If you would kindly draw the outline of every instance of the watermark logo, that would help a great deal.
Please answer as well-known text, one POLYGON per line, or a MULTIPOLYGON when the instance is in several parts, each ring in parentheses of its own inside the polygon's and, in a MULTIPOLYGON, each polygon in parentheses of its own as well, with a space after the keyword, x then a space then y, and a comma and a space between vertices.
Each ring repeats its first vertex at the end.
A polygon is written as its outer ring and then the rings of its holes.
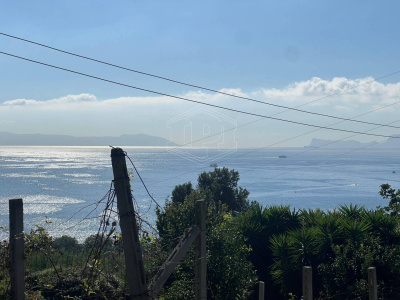
POLYGON ((236 151, 237 147, 236 136, 237 122, 233 119, 215 110, 201 106, 187 111, 167 121, 167 127, 170 131, 170 147, 169 151, 200 164, 207 163, 217 163, 217 160, 224 156, 236 151), (172 141, 178 142, 181 146, 172 146, 172 141))

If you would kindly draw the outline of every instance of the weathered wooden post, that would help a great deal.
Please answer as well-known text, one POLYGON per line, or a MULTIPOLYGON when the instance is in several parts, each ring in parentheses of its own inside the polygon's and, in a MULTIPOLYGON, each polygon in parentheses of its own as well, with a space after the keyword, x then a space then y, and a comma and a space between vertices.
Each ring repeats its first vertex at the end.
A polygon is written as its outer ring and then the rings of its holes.
POLYGON ((368 270, 368 280, 369 296, 369 300, 378 300, 377 289, 377 283, 376 268, 374 267, 369 267, 368 270))
POLYGON ((206 299, 207 288, 206 277, 205 227, 206 225, 206 207, 204 199, 196 202, 196 216, 195 225, 185 231, 177 245, 151 281, 148 288, 149 294, 155 298, 170 275, 181 260, 193 242, 196 242, 196 267, 195 281, 196 299, 206 299), (203 235, 202 240, 199 240, 201 232, 203 235))
POLYGON ((303 300, 313 300, 312 281, 312 267, 308 266, 303 266, 303 276, 302 280, 303 288, 303 300))
POLYGON ((11 298, 15 300, 21 300, 25 299, 25 276, 24 253, 23 219, 23 199, 10 199, 9 202, 9 210, 10 234, 9 238, 10 244, 10 270, 11 292, 11 298))
POLYGON ((265 296, 265 283, 263 281, 259 281, 259 300, 264 300, 265 296))
POLYGON ((117 204, 120 221, 120 225, 124 250, 127 280, 131 297, 136 300, 147 300, 152 299, 148 294, 144 270, 142 255, 133 203, 129 178, 126 165, 125 154, 123 150, 119 148, 114 148, 111 150, 112 168, 113 166, 115 192, 117 197, 117 204))
POLYGON ((195 225, 191 228, 185 231, 183 235, 178 244, 171 253, 149 285, 149 294, 155 298, 156 298, 158 293, 161 289, 168 278, 171 275, 175 268, 180 262, 186 252, 195 240, 200 232, 199 227, 195 225))
POLYGON ((195 252, 195 261, 196 259, 195 268, 195 290, 196 300, 202 300, 207 299, 207 268, 206 245, 206 204, 205 200, 200 200, 196 202, 196 225, 200 228, 200 232, 195 242, 196 251, 195 252))

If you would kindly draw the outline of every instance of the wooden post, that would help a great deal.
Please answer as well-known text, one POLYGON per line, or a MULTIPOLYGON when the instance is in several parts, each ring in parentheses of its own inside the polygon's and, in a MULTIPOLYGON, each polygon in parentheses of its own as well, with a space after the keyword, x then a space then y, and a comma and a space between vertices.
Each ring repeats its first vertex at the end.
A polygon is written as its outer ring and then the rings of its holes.
POLYGON ((265 283, 263 281, 259 281, 259 300, 264 300, 265 298, 265 283))
POLYGON ((378 300, 377 289, 377 283, 376 268, 374 267, 369 267, 368 270, 368 282, 369 296, 369 300, 378 300))
POLYGON ((10 243, 10 269, 11 291, 11 298, 17 300, 21 300, 25 299, 25 277, 24 254, 24 247, 23 224, 23 199, 11 199, 9 201, 9 205, 10 237, 9 235, 10 243))
POLYGON ((156 298, 158 293, 161 289, 168 278, 185 254, 191 245, 195 240, 200 232, 199 226, 194 225, 193 227, 185 231, 181 239, 178 244, 164 263, 158 272, 149 285, 149 293, 152 297, 156 298))
POLYGON ((312 281, 312 267, 308 266, 303 266, 303 276, 302 280, 303 288, 303 300, 313 300, 312 281))
POLYGON ((206 204, 205 200, 200 200, 196 202, 196 225, 200 228, 200 232, 195 242, 196 249, 195 252, 195 261, 196 259, 195 268, 195 290, 196 300, 202 300, 207 299, 207 268, 206 245, 206 204))
POLYGON ((111 150, 112 168, 113 166, 115 192, 117 197, 117 204, 120 221, 120 225, 124 250, 127 280, 131 297, 136 300, 147 300, 152 298, 148 294, 145 277, 142 255, 133 203, 129 178, 126 165, 125 154, 123 150, 119 148, 114 148, 111 150))

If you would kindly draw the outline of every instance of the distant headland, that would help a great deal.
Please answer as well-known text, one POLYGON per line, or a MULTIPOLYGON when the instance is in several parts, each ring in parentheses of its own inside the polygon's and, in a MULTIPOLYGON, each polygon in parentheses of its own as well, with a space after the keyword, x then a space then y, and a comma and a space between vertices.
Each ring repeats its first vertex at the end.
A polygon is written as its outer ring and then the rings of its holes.
POLYGON ((17 134, 6 132, 0 132, 0 145, 3 146, 110 146, 108 145, 117 146, 177 146, 177 144, 171 142, 166 139, 160 137, 143 134, 124 134, 117 137, 108 136, 98 137, 80 137, 65 135, 37 134, 17 134))
POLYGON ((400 150, 400 135, 394 135, 383 142, 376 142, 364 143, 352 140, 345 140, 341 141, 329 140, 319 139, 313 138, 310 144, 305 148, 318 148, 322 147, 325 149, 351 149, 364 148, 381 149, 385 149, 400 150))

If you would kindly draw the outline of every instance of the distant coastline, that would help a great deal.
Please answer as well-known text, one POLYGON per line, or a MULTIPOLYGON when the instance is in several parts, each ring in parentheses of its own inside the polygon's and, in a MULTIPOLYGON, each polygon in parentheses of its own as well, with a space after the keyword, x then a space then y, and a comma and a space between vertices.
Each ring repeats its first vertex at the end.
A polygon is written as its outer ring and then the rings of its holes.
POLYGON ((17 134, 6 132, 0 132, 0 146, 111 146, 148 146, 155 147, 178 146, 178 145, 166 139, 160 137, 143 134, 124 134, 117 137, 108 136, 98 137, 78 137, 66 135, 35 134, 17 134))
MULTIPOLYGON (((80 146, 84 147, 91 146, 96 146, 101 147, 108 146, 157 147, 175 147, 181 146, 161 137, 144 134, 125 134, 118 136, 106 136, 96 137, 92 136, 86 137, 79 137, 67 135, 39 134, 18 134, 7 132, 0 132, 0 146, 80 146)), ((313 138, 310 144, 303 147, 316 149, 320 148, 327 149, 359 149, 400 150, 400 135, 394 135, 383 142, 373 142, 365 143, 353 140, 345 140, 341 141, 333 140, 329 140, 313 138)), ((187 147, 183 146, 182 148, 195 149, 192 145, 187 145, 187 147)), ((202 147, 198 147, 198 149, 205 149, 202 147)))
POLYGON ((383 142, 376 142, 364 143, 352 140, 342 141, 330 140, 326 140, 313 138, 310 144, 304 148, 315 148, 315 149, 323 147, 325 149, 357 149, 364 148, 369 149, 367 148, 376 149, 385 149, 400 150, 400 135, 395 135, 383 142))

